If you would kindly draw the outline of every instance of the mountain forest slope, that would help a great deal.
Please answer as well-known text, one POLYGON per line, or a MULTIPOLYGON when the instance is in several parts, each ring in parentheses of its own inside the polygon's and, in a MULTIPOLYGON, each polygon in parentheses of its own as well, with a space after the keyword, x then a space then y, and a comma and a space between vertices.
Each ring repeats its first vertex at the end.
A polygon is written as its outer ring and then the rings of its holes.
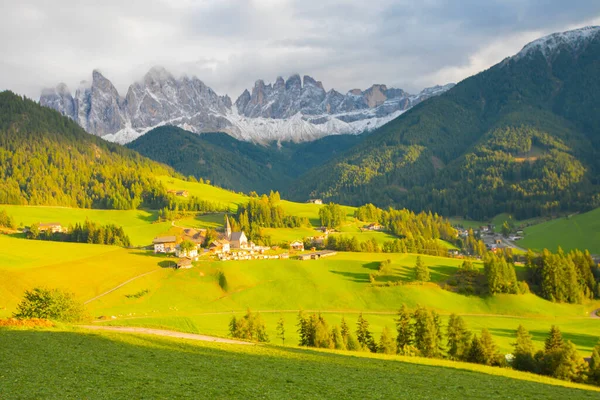
POLYGON ((271 190, 281 190, 303 173, 326 162, 334 155, 343 153, 346 149, 359 143, 363 137, 352 135, 332 135, 310 142, 299 143, 285 142, 277 144, 261 145, 238 140, 224 133, 213 133, 195 134, 173 126, 164 126, 153 129, 126 146, 149 158, 169 165, 179 172, 187 176, 206 179, 221 187, 238 191, 267 193, 271 190))
POLYGON ((0 97, 0 203, 10 204, 53 205, 88 208, 123 209, 133 209, 142 206, 157 208, 165 202, 166 190, 154 175, 174 175, 171 169, 143 157, 138 154, 119 145, 109 143, 86 132, 73 121, 48 108, 9 92, 1 92, 0 97))
POLYGON ((520 219, 572 210, 587 210, 600 205, 600 80, 600 28, 585 28, 580 30, 543 38, 525 47, 523 51, 485 71, 463 81, 446 93, 423 102, 367 137, 350 151, 311 171, 291 186, 287 194, 294 199, 301 199, 309 195, 348 204, 374 202, 380 206, 393 205, 418 210, 433 210, 445 215, 459 215, 482 220, 502 212, 510 212, 520 219))

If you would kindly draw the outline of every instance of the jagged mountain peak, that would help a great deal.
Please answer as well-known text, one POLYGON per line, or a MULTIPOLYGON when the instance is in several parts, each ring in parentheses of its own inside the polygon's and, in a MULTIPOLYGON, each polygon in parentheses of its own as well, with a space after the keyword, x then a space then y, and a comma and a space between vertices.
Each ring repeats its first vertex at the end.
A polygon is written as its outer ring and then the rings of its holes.
POLYGON ((562 32, 554 33, 535 40, 524 46, 520 52, 512 58, 517 60, 535 53, 540 52, 548 59, 554 55, 559 49, 568 49, 572 51, 578 51, 584 48, 589 42, 600 34, 600 26, 588 26, 583 28, 562 32))

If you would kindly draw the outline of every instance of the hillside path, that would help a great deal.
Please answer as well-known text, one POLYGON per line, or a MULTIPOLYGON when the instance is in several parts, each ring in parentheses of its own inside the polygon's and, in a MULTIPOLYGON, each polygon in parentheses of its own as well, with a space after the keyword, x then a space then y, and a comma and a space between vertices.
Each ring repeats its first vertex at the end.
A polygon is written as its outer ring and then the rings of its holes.
POLYGON ((137 333, 161 336, 194 340, 220 343, 246 345, 254 345, 254 343, 242 341, 209 336, 197 334, 193 334, 174 331, 135 327, 106 326, 90 325, 79 325, 78 327, 87 329, 130 333, 137 333))
POLYGON ((84 306, 85 305, 91 302, 112 292, 129 283, 137 279, 150 274, 158 271, 158 269, 157 269, 139 275, 132 278, 116 286, 111 289, 84 302, 84 306))
POLYGON ((590 314, 590 317, 594 319, 600 319, 600 309, 595 309, 597 310, 593 310, 590 314))

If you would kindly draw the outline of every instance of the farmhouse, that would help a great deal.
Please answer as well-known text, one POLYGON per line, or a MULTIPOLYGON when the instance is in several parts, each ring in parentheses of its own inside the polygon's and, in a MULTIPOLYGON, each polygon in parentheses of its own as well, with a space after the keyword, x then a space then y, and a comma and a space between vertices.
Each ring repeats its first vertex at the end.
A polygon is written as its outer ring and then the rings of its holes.
POLYGON ((176 245, 175 252, 176 256, 182 258, 186 257, 192 259, 197 259, 198 255, 198 245, 193 248, 189 250, 182 250, 180 246, 181 245, 176 245))
POLYGON ((44 232, 59 233, 64 231, 64 229, 61 224, 56 222, 51 222, 53 223, 40 223, 39 226, 39 230, 40 232, 44 232))
POLYGON ((212 242, 209 246, 209 250, 212 251, 217 254, 224 253, 229 253, 231 248, 230 245, 229 241, 224 239, 220 239, 222 240, 216 240, 212 242))
POLYGON ((367 224, 366 229, 373 231, 381 231, 383 228, 383 226, 378 223, 372 223, 368 225, 367 224))
POLYGON ((290 243, 289 248, 292 250, 300 251, 304 251, 304 243, 301 241, 297 240, 290 243))
POLYGON ((153 240, 154 250, 155 253, 172 253, 176 251, 176 247, 177 241, 176 236, 166 236, 162 237, 157 237, 153 240))
POLYGON ((189 192, 186 190, 168 190, 168 193, 176 196, 183 197, 187 197, 189 196, 189 192))
POLYGON ((310 199, 306 202, 309 203, 315 204, 319 205, 322 205, 323 203, 322 199, 310 199))

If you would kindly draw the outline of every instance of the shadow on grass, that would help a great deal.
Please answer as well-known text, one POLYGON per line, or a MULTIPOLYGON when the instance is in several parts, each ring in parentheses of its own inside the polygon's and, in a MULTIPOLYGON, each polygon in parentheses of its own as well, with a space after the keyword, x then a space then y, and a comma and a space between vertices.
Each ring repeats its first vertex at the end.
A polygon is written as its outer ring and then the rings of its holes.
MULTIPOLYGON (((570 341, 579 347, 587 347, 591 350, 598 342, 599 335, 582 334, 578 333, 562 332, 563 341, 570 341)), ((516 341, 516 330, 518 327, 517 321, 514 329, 492 328, 489 329, 490 333, 495 336, 514 338, 516 341)), ((529 331, 533 340, 542 342, 545 341, 548 336, 550 330, 550 326, 547 331, 533 330, 529 331)), ((585 357, 589 356, 584 354, 585 357)))
POLYGON ((370 283, 369 274, 367 273, 359 273, 343 271, 339 271, 329 270, 329 272, 339 275, 343 276, 349 279, 350 281, 360 283, 370 283))
POLYGON ((441 265, 437 265, 433 266, 428 266, 430 271, 431 281, 436 282, 444 281, 456 274, 457 270, 456 267, 441 265))
POLYGON ((148 213, 147 215, 140 213, 137 215, 137 219, 150 223, 154 222, 158 219, 158 215, 156 211, 147 211, 149 210, 145 211, 148 213))

